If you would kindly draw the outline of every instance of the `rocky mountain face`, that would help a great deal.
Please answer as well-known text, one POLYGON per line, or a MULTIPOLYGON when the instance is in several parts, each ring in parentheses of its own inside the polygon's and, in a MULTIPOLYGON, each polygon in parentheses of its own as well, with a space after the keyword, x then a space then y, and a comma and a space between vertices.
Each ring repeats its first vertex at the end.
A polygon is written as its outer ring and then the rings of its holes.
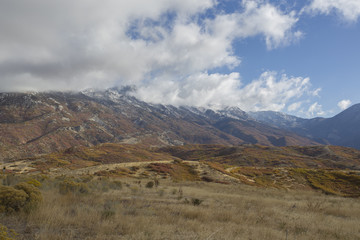
POLYGON ((308 145, 317 144, 317 142, 308 138, 300 136, 292 132, 264 124, 237 108, 228 108, 218 111, 207 109, 188 107, 178 107, 145 103, 129 95, 130 88, 123 89, 110 89, 102 91, 66 92, 26 93, 0 93, 0 160, 11 160, 56 151, 74 146, 93 146, 104 142, 123 143, 138 143, 150 146, 161 146, 191 144, 215 144, 234 145, 250 143, 272 146, 299 145, 308 145))
POLYGON ((350 147, 360 149, 360 104, 356 104, 331 118, 325 118, 303 119, 281 113, 268 111, 269 112, 260 112, 250 113, 251 117, 264 124, 268 124, 279 128, 280 129, 285 129, 293 132, 299 135, 310 138, 317 142, 324 144, 329 144, 350 147))

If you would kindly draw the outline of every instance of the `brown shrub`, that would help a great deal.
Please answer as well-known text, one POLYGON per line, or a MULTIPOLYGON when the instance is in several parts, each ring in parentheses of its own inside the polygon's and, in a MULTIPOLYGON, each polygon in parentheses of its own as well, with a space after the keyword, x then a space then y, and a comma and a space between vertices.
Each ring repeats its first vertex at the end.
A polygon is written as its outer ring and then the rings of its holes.
POLYGON ((78 193, 82 194, 89 193, 89 189, 86 183, 78 183, 68 179, 65 179, 64 181, 59 184, 59 193, 65 195, 63 194, 74 193, 78 193))
POLYGON ((4 212, 9 213, 20 211, 24 206, 26 201, 27 195, 24 191, 15 189, 13 187, 5 186, 0 186, 0 212, 4 212))
POLYGON ((26 202, 24 208, 25 211, 28 212, 32 210, 37 208, 38 206, 42 201, 42 197, 41 193, 38 188, 37 188, 34 186, 27 183, 20 183, 14 186, 15 189, 24 191, 27 195, 26 202))
POLYGON ((146 185, 146 188, 153 188, 154 184, 154 182, 153 181, 149 181, 146 185))
POLYGON ((13 187, 5 186, 0 186, 0 212, 12 213, 13 212, 23 211, 27 213, 37 207, 42 200, 42 196, 39 190, 35 187, 29 184, 25 183, 19 183, 13 187))

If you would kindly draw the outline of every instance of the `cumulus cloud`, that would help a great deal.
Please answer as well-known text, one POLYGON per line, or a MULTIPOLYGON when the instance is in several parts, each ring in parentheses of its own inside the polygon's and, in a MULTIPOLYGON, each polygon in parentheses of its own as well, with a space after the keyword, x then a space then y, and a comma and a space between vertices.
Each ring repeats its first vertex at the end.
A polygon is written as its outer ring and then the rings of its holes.
POLYGON ((215 109, 220 109, 226 106, 237 106, 246 111, 252 111, 269 110, 280 111, 284 109, 288 102, 298 99, 303 96, 312 94, 311 86, 309 78, 295 77, 289 77, 285 75, 279 76, 274 72, 265 72, 257 79, 246 85, 242 84, 239 73, 234 72, 230 74, 213 74, 203 73, 192 75, 182 81, 170 81, 166 79, 157 79, 155 84, 150 84, 147 86, 140 86, 135 95, 147 101, 157 103, 161 103, 166 102, 173 105, 189 105, 201 107, 207 107, 215 109))
POLYGON ((313 0, 310 5, 305 8, 305 11, 315 13, 325 14, 328 15, 334 12, 341 16, 344 20, 348 21, 353 22, 357 21, 360 15, 360 1, 356 0, 313 0))
POLYGON ((282 12, 276 6, 260 1, 244 1, 240 10, 234 13, 220 13, 210 17, 204 14, 206 10, 216 10, 217 5, 214 0, 185 1, 181 0, 169 1, 165 0, 147 1, 143 0, 123 1, 110 0, 105 2, 89 0, 51 2, 44 0, 20 1, 4 1, 0 10, 0 87, 1 91, 36 89, 40 90, 55 89, 68 89, 130 84, 138 85, 166 75, 170 79, 184 79, 191 75, 224 66, 232 68, 240 64, 239 57, 234 55, 232 44, 235 39, 258 35, 264 36, 268 48, 273 48, 287 42, 298 34, 292 30, 297 21, 294 12, 282 12))
POLYGON ((352 102, 349 100, 347 99, 345 100, 346 99, 342 100, 337 104, 340 109, 343 110, 347 109, 351 104, 352 102))
POLYGON ((317 102, 313 103, 308 109, 307 114, 308 117, 312 117, 321 116, 325 114, 325 113, 322 108, 322 105, 317 102))
POLYGON ((3 1, 0 10, 0 91, 45 90, 79 90, 87 88, 102 88, 125 85, 131 85, 137 88, 136 96, 144 100, 158 103, 201 106, 216 108, 231 105, 240 107, 245 110, 281 110, 291 103, 288 109, 296 110, 300 105, 291 102, 305 95, 317 94, 319 90, 311 91, 310 79, 299 77, 278 76, 275 72, 265 72, 257 79, 244 85, 238 72, 232 70, 241 63, 240 56, 235 55, 233 47, 234 41, 256 36, 260 36, 269 50, 292 43, 300 38, 302 33, 294 28, 298 20, 296 12, 292 11, 286 12, 268 1, 254 0, 244 0, 234 12, 229 13, 219 10, 216 0, 158 0, 154 1, 140 0, 124 1, 110 0, 106 1, 84 0, 73 1, 67 0, 52 2, 46 0, 3 1), (229 73, 215 73, 218 68, 229 69, 229 73))
POLYGON ((238 20, 239 24, 238 32, 239 36, 246 37, 261 34, 265 35, 266 44, 269 49, 278 47, 283 44, 288 44, 299 39, 303 34, 299 31, 293 31, 294 26, 298 20, 296 16, 296 12, 292 11, 288 13, 283 13, 280 9, 275 6, 268 3, 262 4, 262 1, 251 1, 247 0, 242 2, 245 8, 245 12, 237 15, 238 20))

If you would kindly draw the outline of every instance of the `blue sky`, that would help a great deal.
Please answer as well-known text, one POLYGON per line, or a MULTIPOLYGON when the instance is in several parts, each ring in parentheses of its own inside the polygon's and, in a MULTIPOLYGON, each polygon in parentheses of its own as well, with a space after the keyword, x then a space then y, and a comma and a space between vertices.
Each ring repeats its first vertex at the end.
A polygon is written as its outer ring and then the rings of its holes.
POLYGON ((274 110, 308 118, 320 116, 329 117, 360 101, 358 90, 360 86, 360 46, 360 1, 340 0, 273 1, 269 0, 196 0, 141 0, 123 1, 113 0, 101 1, 93 0, 63 1, 33 0, 0 0, 0 91, 14 91, 81 90, 89 88, 103 88, 131 85, 136 87, 135 96, 147 102, 193 106, 218 109, 228 106, 236 106, 246 111, 274 110))
POLYGON ((323 15, 307 16, 301 17, 297 25, 305 35, 296 43, 285 47, 272 50, 266 49, 261 38, 249 39, 236 43, 236 52, 242 56, 242 63, 239 69, 245 82, 257 78, 261 72, 268 70, 283 72, 289 75, 309 77, 314 88, 321 88, 319 96, 316 100, 322 105, 325 112, 323 116, 331 116, 342 110, 337 105, 340 100, 348 99, 353 103, 360 103, 360 94, 358 94, 360 87, 360 25, 358 21, 350 22, 343 19, 334 12, 329 15, 323 15))

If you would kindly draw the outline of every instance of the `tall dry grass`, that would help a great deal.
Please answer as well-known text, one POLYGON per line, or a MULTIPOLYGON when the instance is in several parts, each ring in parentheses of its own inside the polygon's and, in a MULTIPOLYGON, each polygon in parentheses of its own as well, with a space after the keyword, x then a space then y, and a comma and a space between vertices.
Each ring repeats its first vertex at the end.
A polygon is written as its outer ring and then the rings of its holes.
POLYGON ((243 185, 229 185, 199 182, 191 182, 175 183, 161 179, 159 187, 145 188, 146 183, 150 180, 144 180, 140 183, 132 179, 122 180, 122 189, 114 189, 103 187, 109 182, 94 179, 87 183, 90 187, 90 192, 85 194, 75 193, 60 194, 57 185, 48 180, 49 184, 43 184, 43 202, 39 209, 28 214, 20 213, 16 215, 1 215, 0 222, 20 234, 19 239, 37 239, 41 240, 60 239, 175 239, 279 239, 297 240, 306 239, 360 239, 360 203, 359 199, 337 197, 314 192, 289 191, 274 189, 266 189, 243 185), (204 200, 198 205, 192 204, 192 199, 204 200))

